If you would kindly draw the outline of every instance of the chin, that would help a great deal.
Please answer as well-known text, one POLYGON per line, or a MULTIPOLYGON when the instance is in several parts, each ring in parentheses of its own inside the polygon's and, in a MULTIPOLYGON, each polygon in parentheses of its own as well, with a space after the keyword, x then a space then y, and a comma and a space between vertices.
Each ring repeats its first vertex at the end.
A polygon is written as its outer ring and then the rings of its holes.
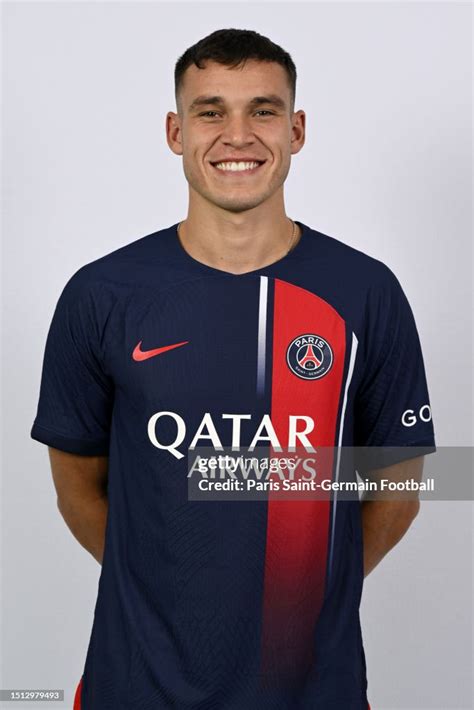
POLYGON ((269 190, 268 183, 265 190, 251 194, 238 194, 238 191, 228 194, 211 189, 208 185, 205 185, 201 182, 188 180, 192 189, 208 202, 218 207, 227 211, 237 213, 247 211, 257 207, 267 200, 274 194, 275 190, 269 190))
POLYGON ((264 200, 239 200, 241 201, 233 200, 226 201, 224 200, 214 200, 214 202, 217 206, 230 212, 238 213, 250 210, 255 208, 259 206, 264 200))
POLYGON ((270 198, 272 193, 264 193, 249 195, 243 195, 239 196, 234 194, 227 197, 221 194, 217 195, 209 195, 208 199, 216 205, 225 210, 236 213, 250 210, 257 207, 270 198))

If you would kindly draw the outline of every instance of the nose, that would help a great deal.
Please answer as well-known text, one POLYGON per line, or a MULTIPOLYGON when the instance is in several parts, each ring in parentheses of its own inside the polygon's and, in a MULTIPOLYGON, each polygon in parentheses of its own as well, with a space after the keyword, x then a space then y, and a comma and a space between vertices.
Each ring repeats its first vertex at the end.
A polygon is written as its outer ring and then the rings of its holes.
POLYGON ((221 137, 222 142, 227 145, 231 145, 237 147, 248 145, 254 142, 254 137, 249 119, 245 116, 236 114, 232 116, 228 116, 223 129, 221 137))

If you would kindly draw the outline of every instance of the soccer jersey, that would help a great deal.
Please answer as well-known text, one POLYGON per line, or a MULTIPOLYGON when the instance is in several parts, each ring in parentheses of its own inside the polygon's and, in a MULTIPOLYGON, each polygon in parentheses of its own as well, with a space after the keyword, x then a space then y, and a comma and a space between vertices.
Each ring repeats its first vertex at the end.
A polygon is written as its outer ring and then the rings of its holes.
MULTIPOLYGON (((412 311, 396 275, 379 260, 299 222, 302 234, 293 251, 270 265, 237 275, 205 265, 189 255, 180 243, 176 224, 141 238, 81 267, 68 281, 59 298, 46 341, 37 413, 30 436, 52 447, 75 454, 108 456, 108 509, 103 560, 90 639, 81 679, 81 710, 263 710, 368 710, 367 677, 359 613, 364 574, 361 516, 359 500, 338 500, 335 494, 302 500, 250 499, 198 499, 189 495, 189 454, 197 445, 219 451, 262 443, 319 447, 397 447, 388 464, 412 457, 411 445, 428 454, 436 449, 422 350, 412 311)), ((334 456, 330 474, 337 477, 339 456, 334 456)))

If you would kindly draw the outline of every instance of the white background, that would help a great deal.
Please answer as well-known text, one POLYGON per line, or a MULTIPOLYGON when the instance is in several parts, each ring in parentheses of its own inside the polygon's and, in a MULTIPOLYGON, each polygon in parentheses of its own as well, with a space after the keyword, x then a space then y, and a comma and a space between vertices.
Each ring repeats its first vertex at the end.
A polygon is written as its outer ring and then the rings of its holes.
MULTIPOLYGON (((65 688, 65 703, 40 704, 42 708, 72 708, 72 696, 83 669, 101 568, 75 540, 58 513, 46 448, 28 437, 36 410, 45 339, 56 301, 66 281, 82 265, 144 235, 175 223, 186 216, 187 190, 180 159, 168 150, 164 130, 166 111, 174 110, 173 65, 186 48, 215 29, 229 27, 258 30, 289 51, 298 69, 296 108, 307 112, 307 143, 294 158, 285 191, 288 215, 384 261, 398 277, 412 307, 422 343, 438 446, 472 445, 472 346, 471 79, 472 9, 468 3, 389 2, 311 3, 68 3, 4 3, 3 8, 3 267, 3 559, 2 602, 3 688, 65 688)), ((361 613, 369 681, 368 696, 373 710, 424 708, 472 709, 472 503, 425 502, 408 534, 365 581, 361 613)), ((35 706, 4 703, 4 709, 35 706)))

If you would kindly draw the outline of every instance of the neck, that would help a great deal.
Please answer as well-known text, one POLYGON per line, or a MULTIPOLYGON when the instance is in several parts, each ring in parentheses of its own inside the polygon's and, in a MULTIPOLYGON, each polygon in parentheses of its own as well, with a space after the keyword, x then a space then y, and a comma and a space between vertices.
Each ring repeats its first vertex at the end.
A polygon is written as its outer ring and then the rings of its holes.
POLYGON ((178 233, 182 246, 193 258, 214 268, 237 274, 262 268, 282 258, 295 247, 301 235, 301 229, 282 210, 263 213, 258 210, 249 210, 238 214, 222 210, 217 212, 189 210, 186 219, 180 222, 178 233))

